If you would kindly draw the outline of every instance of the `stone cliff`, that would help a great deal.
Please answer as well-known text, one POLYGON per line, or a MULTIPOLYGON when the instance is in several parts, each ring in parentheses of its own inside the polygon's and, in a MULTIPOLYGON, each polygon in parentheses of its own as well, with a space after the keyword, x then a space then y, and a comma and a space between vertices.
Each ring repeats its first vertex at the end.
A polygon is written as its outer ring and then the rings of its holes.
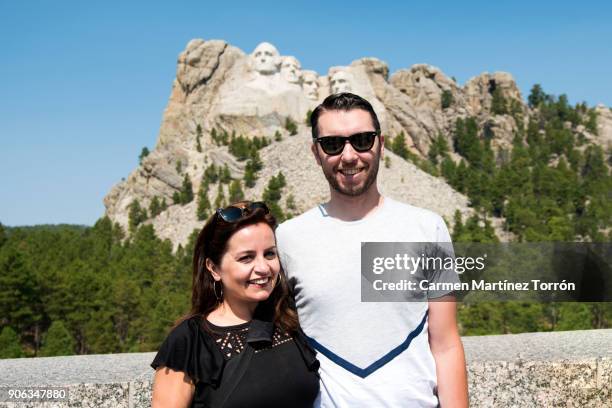
MULTIPOLYGON (((215 143, 212 136, 218 134, 267 137, 273 141, 259 151, 263 166, 254 185, 244 191, 247 199, 260 199, 265 186, 271 177, 282 171, 287 181, 282 197, 292 196, 292 213, 297 214, 326 199, 328 192, 327 184, 310 153, 310 129, 305 123, 308 112, 330 93, 350 91, 369 99, 379 116, 383 134, 393 136, 403 132, 406 136, 407 146, 416 156, 426 157, 433 140, 441 134, 452 147, 452 129, 457 118, 472 116, 492 131, 494 147, 509 148, 514 133, 521 125, 514 117, 530 114, 511 75, 506 73, 483 74, 471 79, 462 87, 437 68, 422 63, 389 75, 387 64, 375 58, 362 58, 346 66, 332 66, 325 75, 301 69, 300 63, 294 56, 282 56, 272 44, 262 42, 250 55, 222 40, 191 40, 178 58, 176 75, 155 148, 126 179, 113 187, 104 200, 107 215, 128 230, 130 205, 137 199, 142 208, 148 208, 154 199, 165 201, 167 207, 144 222, 153 224, 158 236, 169 239, 176 245, 185 243, 193 230, 204 223, 196 217, 197 199, 187 203, 173 203, 173 198, 180 191, 187 175, 197 196, 205 168, 211 165, 227 166, 233 178, 240 179, 244 176, 246 161, 237 159, 224 144, 215 143), (493 114, 494 95, 504 97, 514 114, 493 114)), ((467 197, 455 191, 443 179, 432 176, 387 150, 386 166, 381 165, 380 188, 388 196, 436 211, 450 221, 457 209, 465 216, 471 213, 467 197)), ((612 138, 612 115, 607 108, 601 106, 600 136, 589 136, 609 142, 612 138)), ((216 189, 211 187, 207 197, 213 203, 216 189)), ((498 233, 501 220, 494 220, 498 233)), ((223 185, 224 195, 228 197, 227 185, 223 185)))

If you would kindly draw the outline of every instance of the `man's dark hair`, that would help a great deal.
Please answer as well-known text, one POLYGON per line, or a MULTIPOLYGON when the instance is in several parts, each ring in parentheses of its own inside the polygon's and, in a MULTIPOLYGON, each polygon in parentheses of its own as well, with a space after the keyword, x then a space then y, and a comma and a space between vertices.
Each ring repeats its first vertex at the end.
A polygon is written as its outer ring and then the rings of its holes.
POLYGON ((347 111, 355 109, 359 109, 367 111, 371 117, 373 125, 377 133, 380 134, 380 124, 376 114, 371 104, 366 99, 351 93, 345 92, 330 95, 320 104, 315 108, 310 117, 310 121, 313 139, 318 137, 318 118, 325 112, 335 110, 347 111))

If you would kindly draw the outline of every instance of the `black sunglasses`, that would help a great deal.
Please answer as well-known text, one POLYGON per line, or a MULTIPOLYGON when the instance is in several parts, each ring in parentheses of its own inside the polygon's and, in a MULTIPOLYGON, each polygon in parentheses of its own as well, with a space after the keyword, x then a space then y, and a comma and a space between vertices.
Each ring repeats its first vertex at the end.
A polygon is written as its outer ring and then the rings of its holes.
POLYGON ((263 209, 265 214, 269 213, 269 209, 264 202, 251 202, 243 207, 229 206, 225 208, 218 208, 215 213, 225 221, 231 223, 235 222, 241 219, 245 214, 253 212, 258 209, 263 209))
POLYGON ((319 143, 323 151, 328 155, 338 155, 343 151, 347 140, 348 140, 352 147, 358 152, 366 152, 372 148, 378 132, 374 131, 367 132, 363 132, 354 134, 350 136, 331 136, 317 137, 314 141, 319 143))

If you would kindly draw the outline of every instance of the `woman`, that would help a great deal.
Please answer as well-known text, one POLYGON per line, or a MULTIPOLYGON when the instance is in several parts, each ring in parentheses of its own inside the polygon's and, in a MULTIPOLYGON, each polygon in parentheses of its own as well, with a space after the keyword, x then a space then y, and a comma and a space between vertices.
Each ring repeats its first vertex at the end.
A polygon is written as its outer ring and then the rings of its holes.
POLYGON ((264 203, 243 201, 217 211, 208 221, 198 236, 193 257, 192 305, 190 313, 177 324, 162 345, 152 364, 156 371, 153 392, 152 408, 177 407, 311 407, 318 393, 318 364, 313 351, 306 343, 299 327, 296 313, 289 305, 289 286, 281 270, 274 233, 276 222, 264 203))

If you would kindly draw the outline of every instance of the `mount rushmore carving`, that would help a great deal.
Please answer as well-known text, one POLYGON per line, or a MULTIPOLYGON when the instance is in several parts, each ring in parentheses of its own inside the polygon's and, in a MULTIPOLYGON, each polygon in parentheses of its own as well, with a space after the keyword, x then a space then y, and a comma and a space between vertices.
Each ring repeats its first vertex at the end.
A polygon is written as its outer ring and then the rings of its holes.
MULTIPOLYGON (((371 102, 379 117, 383 134, 390 137, 404 132, 407 148, 417 155, 425 158, 433 141, 442 135, 452 147, 452 130, 457 118, 472 116, 495 136, 490 143, 495 148, 508 148, 519 125, 512 115, 496 115, 491 112, 492 94, 495 90, 527 116, 531 113, 511 75, 506 73, 484 73, 469 80, 462 86, 433 65, 417 64, 390 74, 387 64, 375 58, 363 58, 343 66, 331 66, 325 74, 303 68, 296 56, 282 55, 274 45, 263 41, 249 54, 223 41, 194 39, 178 57, 176 75, 155 148, 126 179, 115 185, 105 198, 106 215, 127 229, 130 205, 137 200, 143 208, 148 208, 154 198, 166 201, 168 208, 145 222, 152 223, 159 237, 170 239, 174 244, 185 243, 190 233, 203 223, 196 218, 196 201, 183 205, 173 204, 173 195, 180 191, 187 176, 197 194, 205 168, 211 164, 228 167, 233 178, 242 179, 245 164, 231 155, 226 146, 217 146, 210 137, 213 130, 249 137, 258 136, 289 135, 285 128, 288 118, 297 124, 297 136, 283 138, 260 151, 264 167, 255 186, 244 192, 250 198, 259 199, 268 180, 282 170, 287 180, 286 194, 293 196, 297 213, 325 200, 328 194, 325 181, 309 154, 310 130, 304 123, 307 113, 331 93, 349 91, 359 94, 371 102)), ((381 165, 381 190, 394 198, 431 209, 451 219, 456 208, 465 214, 471 213, 466 196, 455 191, 443 180, 425 173, 413 165, 388 153, 394 164, 390 170, 381 165)), ((600 115, 600 140, 612 140, 612 114, 603 106, 600 115)), ((210 192, 209 199, 213 203, 215 192, 210 192)), ((459 157, 451 151, 451 156, 455 161, 459 157)))

